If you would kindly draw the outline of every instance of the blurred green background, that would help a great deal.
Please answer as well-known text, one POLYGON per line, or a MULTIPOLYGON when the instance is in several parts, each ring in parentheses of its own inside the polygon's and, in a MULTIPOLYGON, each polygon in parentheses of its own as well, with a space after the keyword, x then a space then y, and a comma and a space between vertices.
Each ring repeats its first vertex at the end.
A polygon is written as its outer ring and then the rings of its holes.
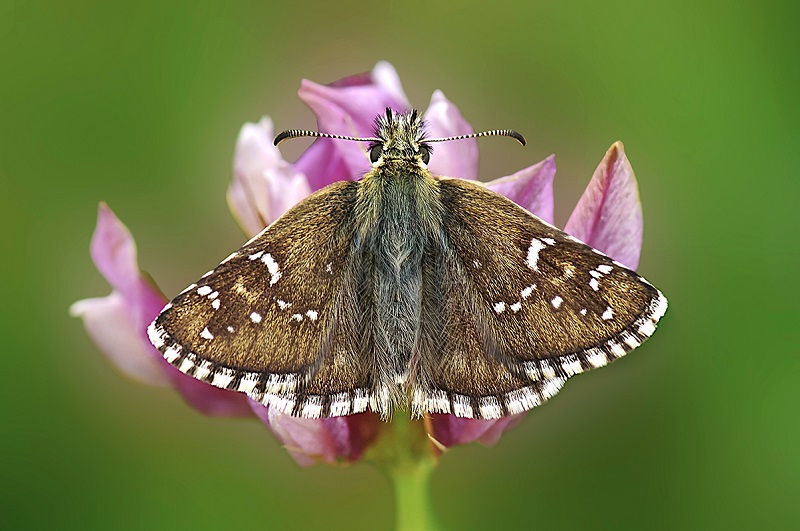
POLYGON ((0 526, 4 528, 140 528, 389 529, 394 513, 390 484, 370 465, 298 467, 259 422, 205 418, 187 407, 175 392, 138 386, 119 376, 66 311, 72 301, 110 291, 89 260, 88 247, 99 200, 106 200, 138 239, 140 264, 172 295, 245 241, 225 206, 234 144, 240 125, 269 113, 279 129, 315 126, 295 93, 302 77, 326 83, 389 59, 397 69, 412 103, 424 109, 434 88, 443 90, 477 129, 515 127, 529 138, 527 149, 499 139, 482 141, 482 179, 498 177, 557 153, 556 222, 562 226, 600 159, 614 140, 623 140, 638 177, 646 219, 641 271, 670 297, 670 309, 653 341, 610 368, 574 378, 553 401, 533 412, 492 449, 476 445, 454 449, 442 458, 432 484, 434 507, 445 529, 555 529, 800 528, 800 361, 798 345, 798 170, 800 166, 800 44, 795 3, 661 2, 430 2, 141 2, 125 6, 104 2, 1 2, 0 7, 0 221, 2 225, 2 408, 0 526))

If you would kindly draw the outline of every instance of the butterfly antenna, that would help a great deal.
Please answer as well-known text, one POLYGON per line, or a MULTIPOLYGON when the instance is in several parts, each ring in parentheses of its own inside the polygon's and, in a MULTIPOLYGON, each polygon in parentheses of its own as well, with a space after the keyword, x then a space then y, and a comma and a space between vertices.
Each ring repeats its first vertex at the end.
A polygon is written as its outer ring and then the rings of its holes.
POLYGON ((503 130, 494 130, 477 133, 440 138, 428 139, 424 139, 420 142, 428 143, 437 142, 442 142, 456 140, 482 137, 489 136, 505 136, 513 138, 519 142, 522 146, 526 146, 526 141, 522 134, 512 130, 505 129, 503 130))
POLYGON ((284 140, 301 137, 310 137, 321 138, 338 139, 365 142, 379 142, 382 140, 373 137, 365 138, 331 134, 307 130, 288 130, 282 132, 275 137, 274 141, 274 145, 277 146, 284 140))

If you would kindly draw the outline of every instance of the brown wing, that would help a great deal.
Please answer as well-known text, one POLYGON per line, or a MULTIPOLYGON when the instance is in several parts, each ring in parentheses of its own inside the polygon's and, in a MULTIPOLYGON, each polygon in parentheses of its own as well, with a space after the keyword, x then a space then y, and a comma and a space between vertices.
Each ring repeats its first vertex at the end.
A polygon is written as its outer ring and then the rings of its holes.
POLYGON ((368 377, 354 357, 355 348, 347 342, 357 324, 355 310, 341 299, 353 289, 347 285, 346 269, 354 266, 347 260, 353 233, 351 216, 358 183, 340 181, 305 199, 169 303, 148 329, 151 340, 169 362, 186 374, 220 387, 245 392, 252 397, 286 412, 309 417, 323 417, 363 411, 367 406, 368 377))
POLYGON ((434 411, 479 418, 495 418, 533 408, 557 392, 569 376, 602 366, 638 346, 653 333, 667 306, 665 297, 638 274, 539 219, 507 199, 474 182, 442 178, 440 185, 444 214, 445 243, 430 282, 437 296, 428 297, 421 351, 425 352, 419 371, 420 388, 414 399, 415 412, 434 411))

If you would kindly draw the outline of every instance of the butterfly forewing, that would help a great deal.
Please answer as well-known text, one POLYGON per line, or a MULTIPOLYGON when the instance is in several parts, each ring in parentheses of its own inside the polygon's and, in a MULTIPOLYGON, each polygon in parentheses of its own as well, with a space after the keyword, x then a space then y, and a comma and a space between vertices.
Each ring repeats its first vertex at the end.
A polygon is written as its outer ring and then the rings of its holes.
POLYGON ((284 411, 307 416, 326 416, 331 413, 346 414, 354 411, 352 402, 360 397, 367 378, 352 356, 355 351, 346 341, 352 334, 353 318, 345 313, 353 308, 341 298, 349 291, 344 270, 353 266, 347 261, 353 233, 350 217, 355 199, 356 182, 340 182, 326 188, 303 201, 173 300, 150 326, 149 333, 154 343, 169 361, 183 372, 217 386, 245 392, 255 398, 277 406, 284 411))
POLYGON ((655 331, 655 325, 666 309, 666 300, 661 293, 629 269, 535 217, 512 202, 476 183, 455 179, 441 179, 440 190, 444 213, 443 226, 447 242, 438 254, 441 263, 434 283, 445 290, 442 304, 430 316, 432 353, 427 358, 433 366, 422 373, 431 375, 430 388, 415 400, 416 410, 432 410, 470 417, 493 418, 530 409, 555 394, 569 376, 609 363, 640 344, 655 331))

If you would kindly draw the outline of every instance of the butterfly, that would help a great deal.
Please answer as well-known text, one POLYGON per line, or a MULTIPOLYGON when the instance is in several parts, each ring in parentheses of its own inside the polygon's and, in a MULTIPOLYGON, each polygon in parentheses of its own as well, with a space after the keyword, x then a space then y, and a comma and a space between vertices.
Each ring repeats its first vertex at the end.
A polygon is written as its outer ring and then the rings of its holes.
POLYGON ((249 397, 284 413, 309 418, 328 418, 371 410, 388 420, 395 408, 407 409, 413 417, 437 412, 478 419, 494 419, 532 409, 556 394, 570 376, 604 366, 635 348, 653 334, 668 305, 663 294, 636 273, 476 182, 435 176, 427 169, 434 142, 489 135, 510 136, 525 144, 523 136, 513 131, 502 130, 429 140, 418 112, 397 113, 389 109, 377 118, 374 138, 357 138, 295 129, 277 135, 275 145, 288 138, 308 136, 369 142, 370 171, 359 180, 337 182, 310 195, 169 302, 147 329, 151 341, 169 362, 185 374, 218 387, 246 393, 249 397))

